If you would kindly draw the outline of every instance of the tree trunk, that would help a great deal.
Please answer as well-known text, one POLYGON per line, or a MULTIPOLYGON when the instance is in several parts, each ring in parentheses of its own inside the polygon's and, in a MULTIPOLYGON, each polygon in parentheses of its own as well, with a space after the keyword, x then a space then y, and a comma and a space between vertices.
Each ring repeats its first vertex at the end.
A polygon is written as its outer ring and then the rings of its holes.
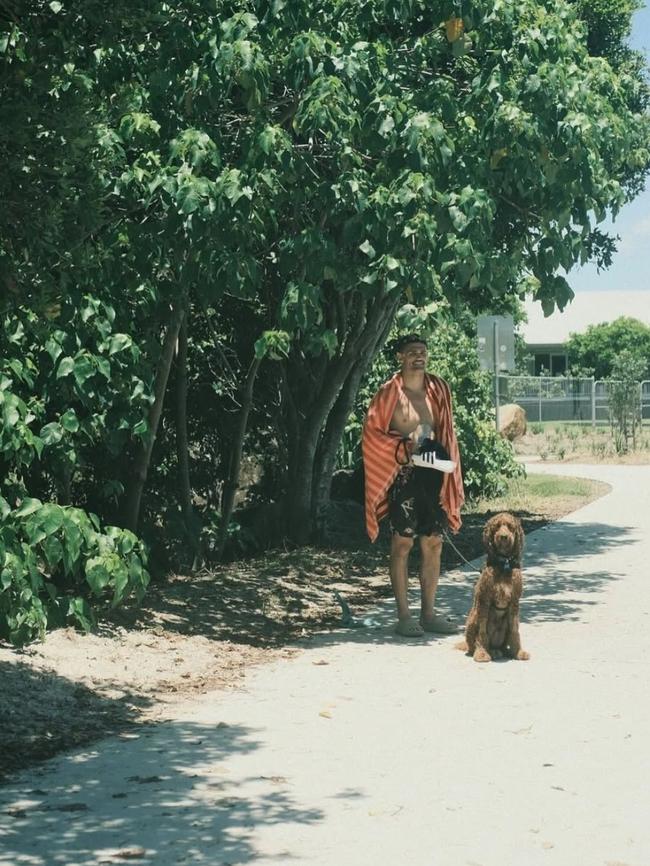
POLYGON ((179 476, 179 496, 181 508, 184 518, 188 516, 192 510, 188 447, 187 424, 187 318, 184 317, 178 334, 178 347, 176 367, 176 434, 177 456, 179 476))
POLYGON ((350 353, 344 354, 334 363, 324 369, 320 389, 316 388, 316 396, 303 394, 304 404, 298 403, 299 422, 297 439, 290 443, 288 476, 289 480, 284 510, 287 519, 288 537, 298 544, 307 544, 312 538, 312 487, 314 467, 320 435, 325 425, 329 414, 346 379, 354 360, 350 353))
POLYGON ((340 392, 332 411, 329 415, 325 429, 319 445, 313 471, 312 502, 311 509, 314 533, 316 540, 322 543, 325 538, 327 509, 329 502, 330 487, 339 445, 363 377, 388 337, 398 303, 387 312, 384 326, 370 343, 369 347, 360 354, 361 360, 350 372, 340 392))
POLYGON ((188 391, 187 374, 187 361, 188 347, 187 324, 187 313, 183 318, 178 336, 178 348, 176 366, 176 413, 175 417, 177 457, 179 478, 179 501, 183 517, 184 528, 192 556, 190 569, 194 571, 200 564, 200 538, 201 526, 193 507, 192 500, 189 461, 189 451, 187 427, 187 395, 188 391))
POLYGON ((241 403, 241 408, 239 412, 239 419, 234 446, 229 465, 228 477, 224 485, 222 500, 221 521, 217 551, 218 560, 222 558, 227 538, 228 529, 234 506, 234 502, 239 483, 243 445, 246 433, 249 415, 253 402, 253 394, 255 381, 262 359, 255 357, 249 368, 242 392, 241 403))
POLYGON ((162 350, 158 363, 154 391, 154 402, 149 410, 147 438, 136 456, 132 470, 133 481, 128 494, 125 510, 124 520, 125 526, 133 532, 137 532, 140 514, 142 497, 148 474, 152 452, 157 433, 169 377, 171 366, 179 332, 185 312, 179 308, 175 308, 172 314, 172 318, 166 329, 162 350))
MULTIPOLYGON (((385 299, 384 303, 378 302, 371 305, 369 311, 363 301, 358 305, 356 319, 352 323, 341 354, 324 369, 321 381, 311 388, 311 393, 302 395, 304 402, 296 401, 303 417, 298 438, 290 446, 289 480, 284 509, 290 538, 298 544, 305 544, 313 538, 315 512, 329 492, 323 493, 325 473, 332 470, 333 460, 323 464, 320 470, 315 471, 320 442, 334 406, 349 377, 358 366, 364 371, 380 341, 390 327, 399 300, 385 299)), ((337 420, 332 422, 330 437, 333 443, 337 430, 344 424, 343 405, 347 400, 353 401, 361 378, 354 375, 349 394, 344 400, 337 420)), ((341 433, 338 440, 329 446, 336 452, 341 433)))

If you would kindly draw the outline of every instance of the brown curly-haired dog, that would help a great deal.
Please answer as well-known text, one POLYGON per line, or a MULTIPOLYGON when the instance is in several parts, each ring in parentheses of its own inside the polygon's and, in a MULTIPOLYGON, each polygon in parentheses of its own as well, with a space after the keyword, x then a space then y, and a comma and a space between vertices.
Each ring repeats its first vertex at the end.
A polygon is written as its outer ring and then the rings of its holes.
POLYGON ((524 542, 524 533, 519 519, 506 511, 489 518, 483 532, 483 543, 487 553, 487 561, 475 586, 473 604, 468 616, 465 629, 465 642, 458 647, 470 653, 476 662, 486 662, 505 655, 521 660, 529 659, 529 653, 521 648, 519 629, 519 603, 522 590, 521 560, 524 542))

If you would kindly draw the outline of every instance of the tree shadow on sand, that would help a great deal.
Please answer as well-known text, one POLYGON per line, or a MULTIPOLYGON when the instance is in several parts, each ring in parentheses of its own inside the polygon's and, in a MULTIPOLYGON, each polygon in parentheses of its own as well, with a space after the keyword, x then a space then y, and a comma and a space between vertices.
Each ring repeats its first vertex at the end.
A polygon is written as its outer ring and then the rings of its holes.
POLYGON ((143 708, 152 703, 152 699, 122 689, 122 695, 118 698, 106 696, 84 685, 52 672, 40 670, 20 661, 10 662, 0 661, 0 713, 2 720, 2 747, 0 751, 0 781, 10 772, 48 758, 65 748, 74 747, 126 728, 136 722, 143 708))
MULTIPOLYGON (((291 780, 284 777, 276 759, 270 754, 268 769, 254 778, 241 771, 241 759, 232 770, 228 761, 259 749, 261 732, 244 726, 190 721, 171 721, 158 726, 155 732, 143 728, 131 738, 104 742, 101 751, 72 754, 39 770, 37 788, 7 788, 0 792, 0 830, 4 838, 0 863, 63 864, 119 863, 134 859, 140 864, 209 862, 246 864, 257 861, 259 854, 255 847, 255 831, 270 825, 309 824, 322 819, 320 810, 296 805, 291 792, 291 780), (256 792, 251 796, 241 797, 242 788, 256 792), (64 782, 59 768, 67 763, 64 782)), ((289 849, 265 854, 265 861, 291 862, 293 856, 289 849)))

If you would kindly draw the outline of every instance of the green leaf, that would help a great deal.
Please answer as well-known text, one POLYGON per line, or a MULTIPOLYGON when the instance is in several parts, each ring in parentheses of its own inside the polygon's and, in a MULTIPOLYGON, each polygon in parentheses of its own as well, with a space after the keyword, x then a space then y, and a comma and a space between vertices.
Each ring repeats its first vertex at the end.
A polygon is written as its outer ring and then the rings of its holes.
POLYGON ((196 211, 201 204, 201 196, 195 184, 191 183, 186 183, 179 188, 176 194, 176 203, 182 213, 186 214, 190 214, 196 211))
POLYGON ((60 344, 57 340, 51 338, 46 341, 45 349, 50 356, 54 364, 61 354, 63 350, 60 344))
POLYGON ((57 0, 53 0, 49 4, 50 9, 55 13, 53 14, 58 14, 63 8, 63 4, 57 0))
POLYGON ((141 602, 145 594, 148 585, 150 581, 150 574, 144 569, 139 557, 133 555, 129 568, 129 579, 131 584, 135 589, 135 596, 138 602, 141 602))
POLYGON ((267 356, 273 360, 281 360, 287 357, 290 346, 290 335, 285 331, 265 331, 259 339, 255 343, 255 358, 261 359, 267 356))
POLYGON ((69 375, 73 372, 75 365, 74 360, 70 357, 64 357, 59 363, 57 370, 56 378, 58 379, 63 378, 69 375))
POLYGON ((47 537, 42 543, 41 547, 51 573, 55 570, 61 562, 63 558, 63 547, 59 539, 54 536, 47 537))
POLYGON ((15 395, 3 392, 3 399, 0 401, 3 406, 3 419, 5 427, 13 427, 17 425, 20 420, 20 413, 18 409, 19 401, 15 395))
POLYGON ((268 126, 259 134, 258 143, 263 152, 268 155, 273 149, 276 138, 276 128, 268 126))
POLYGON ((22 518, 31 515, 42 507, 42 502, 35 498, 28 498, 23 499, 20 506, 13 513, 13 517, 22 518))
POLYGON ((83 539, 82 531, 75 522, 74 515, 68 511, 64 513, 63 532, 63 563, 66 574, 71 575, 77 570, 83 539))
POLYGON ((74 361, 73 374, 77 385, 80 389, 88 379, 93 376, 95 369, 90 359, 86 354, 76 356, 74 361))
POLYGON ((110 362, 105 358, 95 356, 95 364, 96 362, 98 372, 109 382, 111 378, 111 367, 110 362))
POLYGON ((138 135, 147 134, 152 134, 157 136, 160 130, 160 124, 152 118, 148 113, 135 111, 123 116, 120 121, 119 128, 120 133, 127 142, 138 135))
POLYGON ((128 592, 129 588, 129 572, 125 562, 114 553, 111 557, 110 569, 111 575, 111 585, 113 589, 113 598, 111 604, 112 608, 116 606, 124 599, 128 592))
POLYGON ((320 334, 320 339, 326 351, 330 358, 334 357, 335 354, 338 347, 338 339, 336 333, 331 330, 327 329, 320 334))
POLYGON ((105 558, 101 556, 88 558, 85 569, 85 578, 92 591, 96 595, 100 595, 104 589, 108 586, 111 580, 111 575, 106 564, 105 558))
POLYGON ((87 601, 81 597, 77 597, 70 600, 68 605, 67 616, 78 624, 84 631, 89 632, 93 629, 95 622, 93 613, 87 601))
POLYGON ((109 343, 109 356, 125 350, 133 346, 133 340, 128 334, 118 333, 111 336, 109 343))
POLYGON ((237 169, 231 169, 224 174, 222 183, 223 185, 223 191, 226 197, 230 202, 233 205, 239 200, 244 193, 241 184, 241 172, 237 169))
POLYGON ((68 409, 60 418, 59 424, 61 424, 62 428, 69 432, 76 433, 79 429, 79 421, 74 409, 68 409))
POLYGON ((64 520, 64 509, 57 504, 51 503, 46 503, 41 508, 37 516, 38 522, 38 526, 49 536, 55 533, 62 527, 64 520))
POLYGON ((144 437, 147 433, 149 429, 149 426, 146 419, 141 419, 133 428, 133 433, 135 436, 144 437))
POLYGON ((47 447, 48 446, 57 444, 62 440, 64 431, 60 424, 57 422, 51 422, 43 427, 40 432, 40 437, 47 447))
POLYGON ((371 259, 376 256, 376 252, 374 248, 367 238, 359 247, 360 250, 371 259))
POLYGON ((386 115, 383 119, 379 127, 379 134, 383 137, 388 137, 395 127, 395 121, 391 115, 386 115))

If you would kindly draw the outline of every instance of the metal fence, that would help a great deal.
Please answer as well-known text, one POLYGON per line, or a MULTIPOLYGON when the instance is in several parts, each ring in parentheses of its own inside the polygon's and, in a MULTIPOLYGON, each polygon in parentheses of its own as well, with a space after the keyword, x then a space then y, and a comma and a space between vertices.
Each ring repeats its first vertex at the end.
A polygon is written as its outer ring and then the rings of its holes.
MULTIPOLYGON (((609 422, 609 391, 613 382, 589 378, 514 376, 498 375, 498 394, 499 406, 515 402, 523 408, 529 421, 568 421, 595 423, 609 422)), ((638 395, 641 418, 646 420, 650 419, 650 379, 638 383, 638 395)))

